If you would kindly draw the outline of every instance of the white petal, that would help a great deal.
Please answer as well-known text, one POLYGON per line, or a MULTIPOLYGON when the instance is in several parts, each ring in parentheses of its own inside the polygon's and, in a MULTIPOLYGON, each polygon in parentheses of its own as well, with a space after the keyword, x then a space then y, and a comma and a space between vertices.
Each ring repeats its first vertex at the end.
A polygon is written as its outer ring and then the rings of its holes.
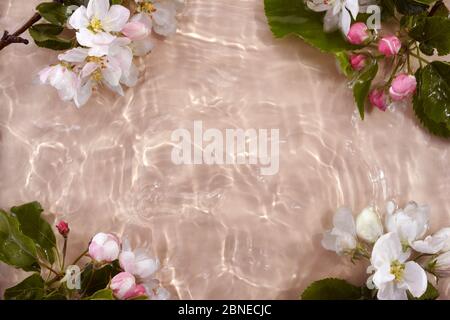
POLYGON ((413 242, 412 245, 413 249, 421 253, 432 254, 438 253, 438 252, 442 250, 442 249, 446 243, 447 238, 443 237, 435 236, 428 236, 423 240, 418 240, 413 242))
POLYGON ((339 230, 356 236, 356 230, 355 223, 351 210, 347 208, 340 208, 336 213, 333 218, 333 224, 335 228, 339 230))
POLYGON ((442 229, 437 232, 436 232, 435 236, 442 237, 446 238, 446 240, 444 245, 442 249, 442 251, 450 251, 450 228, 447 227, 442 229))
POLYGON ((341 16, 341 29, 344 35, 347 35, 350 29, 351 22, 351 18, 349 13, 345 7, 342 11, 341 16))
POLYGON ((144 56, 148 54, 152 49, 153 51, 154 46, 153 42, 149 39, 143 39, 145 40, 133 41, 130 46, 135 56, 144 56))
POLYGON ((86 78, 90 76, 93 72, 99 68, 99 67, 96 63, 92 62, 88 62, 82 69, 81 72, 81 76, 82 78, 86 78))
POLYGON ((375 244, 372 251, 371 262, 373 266, 377 269, 382 267, 386 264, 390 265, 392 261, 399 260, 402 264, 409 256, 410 252, 403 252, 401 243, 399 238, 396 233, 389 233, 380 237, 375 244))
POLYGON ((83 62, 88 56, 88 50, 84 48, 75 48, 57 56, 60 61, 73 62, 83 62))
POLYGON ((324 20, 324 31, 327 32, 332 32, 338 29, 339 25, 339 15, 333 15, 332 10, 328 10, 325 15, 324 20))
POLYGON ((109 10, 110 6, 109 0, 90 0, 87 9, 87 15, 90 19, 94 17, 103 20, 106 16, 109 10))
POLYGON ((89 20, 87 16, 87 12, 85 7, 81 6, 73 13, 69 19, 68 24, 74 29, 79 30, 85 28, 89 25, 89 20))
POLYGON ((138 22, 143 24, 149 29, 153 28, 152 27, 152 21, 149 15, 142 13, 138 13, 132 17, 130 21, 133 22, 138 22))
POLYGON ((121 83, 129 87, 131 87, 135 86, 138 80, 139 73, 138 70, 134 64, 132 64, 127 74, 123 74, 121 79, 120 82, 121 83))
POLYGON ((377 297, 380 300, 407 300, 407 298, 406 289, 398 288, 398 286, 393 282, 391 282, 387 284, 382 288, 378 290, 377 297))
POLYGON ((126 8, 124 6, 118 5, 113 5, 106 16, 102 21, 102 25, 104 29, 105 30, 109 32, 120 32, 127 22, 130 16, 130 11, 126 8))
POLYGON ((351 13, 353 18, 356 19, 359 12, 359 5, 358 0, 347 0, 346 3, 346 7, 350 12, 351 13))
POLYGON ((379 266, 372 279, 376 287, 379 288, 383 287, 385 284, 390 282, 394 280, 395 276, 390 272, 391 267, 390 263, 386 263, 380 266, 379 266))
POLYGON ((329 231, 324 233, 323 238, 321 243, 323 247, 327 250, 334 251, 336 252, 336 245, 337 239, 336 241, 336 236, 330 233, 332 232, 329 231))
POLYGON ((409 291, 415 297, 419 297, 424 294, 427 288, 427 277, 425 272, 416 262, 410 261, 405 264, 405 268, 404 272, 403 279, 406 284, 409 291))
POLYGON ((115 87, 119 85, 119 83, 122 73, 121 69, 117 67, 110 64, 106 68, 102 70, 103 79, 112 87, 115 87))
POLYGON ((43 69, 38 73, 39 79, 42 84, 46 84, 48 80, 53 69, 53 66, 49 66, 43 69))
POLYGON ((79 108, 86 104, 86 103, 89 99, 92 93, 92 83, 93 82, 89 81, 88 82, 79 88, 75 97, 74 96, 74 101, 77 107, 79 108))

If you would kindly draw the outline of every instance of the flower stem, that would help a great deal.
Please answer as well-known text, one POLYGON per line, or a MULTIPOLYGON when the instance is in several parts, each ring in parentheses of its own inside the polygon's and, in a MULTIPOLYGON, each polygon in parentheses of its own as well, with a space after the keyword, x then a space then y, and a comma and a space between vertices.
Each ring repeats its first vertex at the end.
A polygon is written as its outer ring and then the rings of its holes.
POLYGON ((67 248, 68 237, 66 235, 64 238, 64 242, 62 256, 63 254, 62 261, 62 269, 64 272, 65 267, 65 263, 67 248))
POLYGON ((47 269, 53 273, 58 276, 60 276, 60 273, 55 270, 50 266, 49 266, 42 262, 39 262, 39 264, 43 267, 47 269))
POLYGON ((87 249, 81 253, 80 256, 75 259, 72 263, 72 265, 74 265, 80 260, 88 253, 88 249, 87 249))

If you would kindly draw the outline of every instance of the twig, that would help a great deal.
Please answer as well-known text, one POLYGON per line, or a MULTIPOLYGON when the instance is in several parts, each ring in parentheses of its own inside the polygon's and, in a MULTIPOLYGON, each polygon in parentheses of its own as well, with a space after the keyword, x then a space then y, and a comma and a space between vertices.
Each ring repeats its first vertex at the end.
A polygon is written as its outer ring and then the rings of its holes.
POLYGON ((26 23, 15 32, 13 34, 9 34, 9 32, 5 30, 3 36, 0 40, 0 50, 4 49, 4 48, 13 43, 19 43, 28 44, 29 42, 28 40, 21 37, 19 36, 22 34, 37 22, 41 19, 41 15, 39 13, 35 13, 26 23))
MULTIPOLYGON (((35 13, 28 21, 15 32, 11 35, 8 31, 4 31, 2 38, 0 38, 0 50, 1 50, 13 43, 19 43, 28 44, 29 42, 28 40, 21 37, 19 36, 21 35, 41 19, 42 17, 39 13, 35 13)), ((53 0, 53 2, 60 3, 64 2, 61 0, 53 0)))

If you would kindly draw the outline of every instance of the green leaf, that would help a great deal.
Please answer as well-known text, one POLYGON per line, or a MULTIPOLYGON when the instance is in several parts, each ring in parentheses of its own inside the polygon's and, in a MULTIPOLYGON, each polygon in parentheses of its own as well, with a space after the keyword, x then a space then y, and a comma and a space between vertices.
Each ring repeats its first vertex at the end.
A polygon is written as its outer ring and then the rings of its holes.
POLYGON ((436 135, 444 137, 450 137, 450 64, 446 62, 435 61, 417 71, 415 75, 418 83, 413 104, 414 110, 421 123, 431 132, 436 135))
POLYGON ((418 298, 414 298, 414 300, 436 300, 439 296, 439 292, 432 284, 428 282, 427 288, 425 293, 420 297, 418 298))
POLYGON ((11 208, 11 212, 17 217, 19 222, 21 231, 30 238, 33 239, 39 250, 44 254, 47 261, 53 264, 55 258, 53 249, 56 248, 56 239, 51 226, 40 216, 43 211, 41 205, 37 202, 33 202, 26 204, 11 208))
POLYGON ((63 4, 66 6, 70 6, 72 5, 79 6, 86 5, 86 1, 84 0, 63 0, 63 4))
POLYGON ((335 55, 337 61, 340 69, 345 76, 350 77, 352 74, 353 76, 354 71, 350 63, 349 58, 346 52, 336 52, 335 55))
POLYGON ((61 26, 65 24, 67 20, 67 17, 66 13, 67 9, 63 4, 56 2, 46 2, 39 4, 36 8, 36 9, 43 18, 49 22, 56 25, 60 25, 61 26))
POLYGON ((445 2, 440 1, 435 4, 430 12, 430 15, 435 16, 448 17, 450 12, 449 10, 444 3, 445 2))
POLYGON ((428 49, 433 48, 437 49, 439 55, 446 55, 450 53, 450 19, 446 17, 436 16, 421 19, 417 26, 414 27, 409 33, 410 36, 421 43, 420 47, 425 54, 432 55, 428 49))
POLYGON ((46 295, 41 299, 44 300, 67 300, 66 296, 62 293, 57 291, 55 291, 46 295))
POLYGON ((121 271, 118 261, 114 261, 113 263, 105 265, 105 266, 98 268, 93 264, 88 264, 81 274, 81 290, 84 296, 91 296, 96 292, 100 290, 105 289, 109 284, 111 279, 121 271))
POLYGON ((39 274, 35 273, 21 282, 15 286, 5 290, 4 296, 5 300, 41 300, 44 295, 44 281, 39 274))
POLYGON ((325 33, 323 29, 323 14, 311 11, 307 8, 303 1, 295 0, 265 0, 265 12, 271 29, 274 35, 279 38, 292 34, 295 34, 309 44, 314 46, 324 52, 338 52, 355 49, 355 47, 349 44, 344 38, 342 34, 338 31, 331 33, 325 33))
POLYGON ((331 278, 320 280, 313 283, 302 293, 301 298, 303 300, 358 300, 362 298, 362 292, 361 288, 353 285, 343 280, 339 279, 331 278))
POLYGON ((411 0, 393 0, 395 5, 398 12, 405 15, 414 15, 419 14, 427 10, 429 7, 427 4, 421 3, 417 1, 411 0))
POLYGON ((74 47, 76 43, 75 39, 67 39, 57 36, 64 30, 60 26, 48 24, 37 24, 29 29, 30 34, 37 46, 55 50, 65 50, 74 47))
POLYGON ((110 0, 110 4, 113 5, 121 5, 123 1, 121 0, 110 0))
POLYGON ((113 293, 111 289, 103 289, 96 292, 92 295, 84 299, 87 300, 115 300, 113 293))
POLYGON ((395 16, 395 5, 394 0, 381 0, 380 2, 382 9, 382 14, 386 15, 389 17, 391 16, 395 16))
POLYGON ((371 84, 376 75, 378 71, 378 64, 376 60, 372 59, 371 63, 359 74, 355 80, 353 87, 353 92, 354 98, 358 108, 361 118, 364 119, 366 101, 371 87, 371 84))
POLYGON ((19 227, 19 222, 17 218, 11 214, 9 214, 2 210, 0 210, 0 260, 9 265, 19 268, 21 268, 26 271, 35 271, 40 270, 37 259, 36 247, 32 239, 31 239, 22 233, 19 227))

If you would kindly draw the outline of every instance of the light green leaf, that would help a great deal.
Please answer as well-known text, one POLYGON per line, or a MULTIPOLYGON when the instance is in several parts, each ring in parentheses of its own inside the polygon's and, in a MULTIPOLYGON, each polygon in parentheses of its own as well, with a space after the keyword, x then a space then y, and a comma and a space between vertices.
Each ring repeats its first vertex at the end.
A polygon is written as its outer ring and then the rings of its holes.
POLYGON ((439 296, 439 292, 432 284, 428 282, 427 288, 426 291, 421 297, 417 298, 411 298, 414 300, 436 300, 439 296))
POLYGON ((364 119, 366 101, 371 87, 371 84, 376 75, 378 71, 378 64, 376 60, 372 59, 371 63, 364 69, 360 73, 355 80, 353 88, 353 92, 354 98, 358 108, 361 118, 364 119))
POLYGON ((61 26, 65 24, 67 20, 67 14, 66 16, 67 8, 63 4, 56 2, 46 2, 39 4, 36 8, 36 9, 43 18, 49 22, 56 25, 60 25, 61 26))
POLYGON ((362 288, 352 285, 344 280, 332 278, 328 278, 326 279, 320 280, 313 283, 302 293, 301 298, 303 300, 358 300, 363 298, 362 288))
MULTIPOLYGON (((409 33, 410 36, 421 43, 421 48, 433 48, 437 49, 439 55, 446 55, 450 53, 450 19, 447 17, 438 16, 434 16, 421 19, 417 26, 414 27, 409 33)), ((429 54, 431 52, 428 49, 422 50, 425 54, 429 54)))
POLYGON ((5 300, 41 300, 44 295, 44 281, 39 274, 35 273, 18 284, 16 286, 6 289, 4 296, 5 300))
POLYGON ((115 300, 113 293, 111 289, 103 289, 96 292, 92 295, 84 299, 87 300, 115 300))
POLYGON ((54 254, 53 250, 56 246, 56 239, 52 227, 40 216, 43 211, 41 205, 37 202, 34 202, 11 208, 11 212, 17 217, 19 222, 21 231, 27 236, 32 239, 43 254, 44 254, 47 261, 53 264, 54 260, 54 254))
POLYGON ((415 75, 418 83, 416 92, 414 96, 414 110, 421 123, 431 132, 436 135, 444 137, 450 137, 450 64, 446 62, 434 61, 423 68, 418 70, 415 75))
POLYGON ((9 265, 19 268, 21 268, 26 271, 36 271, 40 269, 38 264, 36 247, 32 239, 31 239, 22 233, 19 227, 19 222, 17 218, 11 214, 9 214, 2 210, 0 210, 0 260, 9 265))
POLYGON ((309 44, 314 46, 324 52, 339 52, 354 49, 355 47, 350 45, 344 38, 342 34, 338 31, 331 33, 325 33, 323 29, 323 14, 315 12, 308 9, 303 1, 293 0, 265 0, 265 12, 271 29, 275 37, 282 37, 293 34, 298 36, 309 44))
POLYGON ((345 76, 349 77, 354 74, 354 71, 350 63, 349 58, 349 57, 346 52, 336 52, 335 55, 337 61, 340 69, 345 76))

